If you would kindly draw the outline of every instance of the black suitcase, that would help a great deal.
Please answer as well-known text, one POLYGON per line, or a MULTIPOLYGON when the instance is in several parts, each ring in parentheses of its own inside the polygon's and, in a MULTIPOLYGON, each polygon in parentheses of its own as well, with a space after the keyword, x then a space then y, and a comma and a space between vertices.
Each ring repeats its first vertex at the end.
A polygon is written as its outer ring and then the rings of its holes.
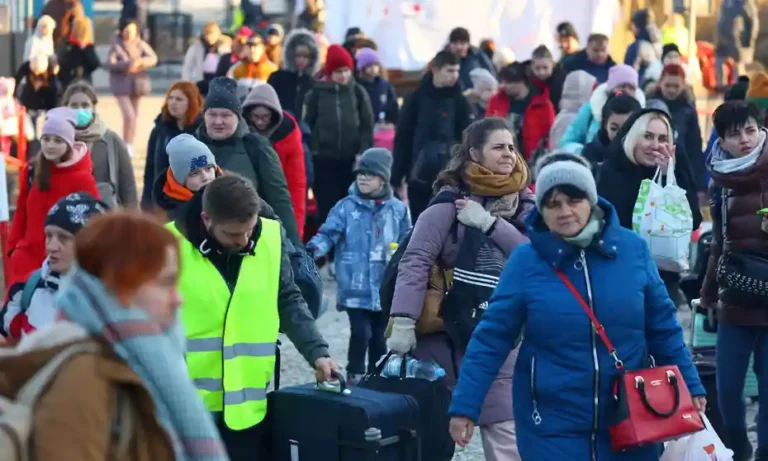
MULTIPOLYGON (((411 396, 379 392, 357 387, 349 388, 349 394, 319 390, 312 384, 278 389, 268 395, 268 411, 272 444, 272 461, 420 461, 420 412, 416 400, 411 396)), ((344 377, 338 376, 344 390, 344 377)))
POLYGON ((393 356, 393 352, 389 352, 380 362, 374 372, 364 377, 358 386, 378 391, 411 396, 419 403, 422 430, 420 434, 422 452, 421 457, 422 461, 449 461, 453 458, 455 445, 450 435, 448 411, 452 396, 451 390, 442 378, 432 382, 422 379, 406 377, 406 360, 411 355, 406 355, 401 362, 400 378, 383 377, 382 372, 388 361, 393 356))

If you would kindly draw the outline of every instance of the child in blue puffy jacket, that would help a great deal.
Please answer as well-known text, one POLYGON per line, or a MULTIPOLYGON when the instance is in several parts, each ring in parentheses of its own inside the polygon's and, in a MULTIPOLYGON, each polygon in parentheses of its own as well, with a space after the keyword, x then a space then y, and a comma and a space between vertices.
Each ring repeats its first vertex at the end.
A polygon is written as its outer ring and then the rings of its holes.
POLYGON ((357 180, 349 187, 349 195, 338 202, 330 212, 327 219, 306 247, 316 258, 325 257, 335 245, 335 265, 337 286, 337 308, 348 312, 351 332, 348 353, 347 375, 349 384, 356 384, 366 372, 365 361, 366 349, 368 353, 368 372, 372 371, 379 358, 386 353, 384 334, 388 319, 382 314, 379 297, 379 289, 384 271, 389 258, 390 244, 399 242, 410 230, 412 226, 406 205, 394 197, 390 184, 392 154, 384 148, 371 148, 364 152, 355 170, 357 180))

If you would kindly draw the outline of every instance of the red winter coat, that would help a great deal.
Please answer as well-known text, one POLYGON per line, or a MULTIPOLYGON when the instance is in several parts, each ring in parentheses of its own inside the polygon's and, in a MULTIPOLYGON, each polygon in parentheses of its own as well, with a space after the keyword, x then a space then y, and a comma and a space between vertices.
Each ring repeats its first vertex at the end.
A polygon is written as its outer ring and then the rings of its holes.
POLYGON ((307 196, 307 183, 304 148, 302 141, 302 134, 295 118, 283 110, 283 119, 278 127, 269 137, 280 160, 286 179, 300 235, 303 239, 303 232, 306 214, 307 196))
MULTIPOLYGON (((526 159, 530 159, 532 153, 538 146, 541 140, 547 137, 555 119, 555 109, 549 97, 549 93, 546 89, 540 93, 533 96, 523 115, 522 138, 523 154, 526 159)), ((506 118, 509 113, 510 107, 510 100, 503 90, 500 90, 492 96, 488 103, 486 111, 486 117, 497 117, 506 118)), ((543 147, 548 147, 548 143, 543 147)))
POLYGON ((29 165, 24 165, 19 178, 19 191, 16 210, 12 221, 8 245, 10 252, 10 261, 9 280, 4 281, 6 286, 11 287, 16 283, 26 281, 31 273, 41 266, 46 257, 44 227, 45 219, 51 207, 60 199, 74 192, 86 192, 98 198, 99 194, 92 172, 93 168, 90 152, 82 142, 76 142, 73 147, 75 152, 71 160, 62 165, 51 167, 50 189, 42 192, 35 183, 29 188, 29 165))

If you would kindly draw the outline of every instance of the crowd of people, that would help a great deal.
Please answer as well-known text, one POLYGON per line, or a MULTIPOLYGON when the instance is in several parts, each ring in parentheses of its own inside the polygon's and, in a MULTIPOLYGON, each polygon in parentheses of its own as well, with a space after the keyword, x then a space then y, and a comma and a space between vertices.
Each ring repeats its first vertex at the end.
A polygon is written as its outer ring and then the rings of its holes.
MULTIPOLYGON (((479 425, 486 459, 494 461, 584 459, 659 460, 661 443, 612 453, 609 425, 617 352, 627 369, 676 364, 698 411, 718 404, 727 430, 721 435, 740 461, 751 458, 742 393, 749 355, 754 351, 760 389, 768 389, 767 297, 747 302, 722 274, 725 259, 755 278, 768 254, 768 160, 764 109, 768 107, 768 73, 737 80, 713 115, 715 127, 705 148, 693 91, 697 62, 674 32, 656 41, 652 15, 643 9, 632 17, 637 38, 619 64, 609 55, 609 37, 593 33, 583 42, 570 22, 555 30, 560 56, 542 44, 525 60, 487 40, 476 48, 466 28, 456 28, 425 69, 415 90, 400 101, 371 39, 354 27, 343 44, 329 44, 320 32, 269 25, 260 31, 242 25, 228 38, 213 21, 205 25, 186 53, 181 79, 168 88, 148 141, 144 175, 138 188, 132 165, 140 100, 151 92, 148 70, 158 62, 135 20, 122 20, 104 63, 94 55, 91 23, 80 15, 63 26, 49 15, 39 18, 15 82, 0 80, 10 110, 22 105, 33 116, 44 114, 38 149, 20 171, 18 199, 5 252, 10 256, 0 330, 8 344, 0 349, 0 395, 12 398, 44 364, 66 357, 34 409, 32 457, 39 460, 107 458, 125 448, 124 433, 131 437, 126 459, 262 459, 270 444, 267 392, 279 368, 278 333, 285 333, 322 382, 331 381, 340 367, 315 323, 322 286, 315 267, 328 264, 337 286, 336 308, 348 315, 351 333, 345 365, 347 385, 361 385, 388 351, 435 363, 446 371, 442 383, 454 392, 443 433, 464 447, 479 425), (714 239, 701 291, 701 305, 718 313, 717 396, 708 399, 676 317, 678 306, 690 303, 680 289, 681 272, 660 267, 632 221, 642 184, 669 172, 686 195, 692 232, 711 219, 714 239), (102 122, 90 75, 103 65, 124 118, 121 134, 102 122), (616 343, 614 352, 601 345, 578 300, 582 296, 616 343), (131 431, 119 430, 123 412, 130 414, 131 431), (387 274, 394 269, 392 292, 385 301, 387 274)), ((768 423, 759 418, 757 460, 768 460, 768 423)), ((26 133, 0 132, 14 143, 26 133)))

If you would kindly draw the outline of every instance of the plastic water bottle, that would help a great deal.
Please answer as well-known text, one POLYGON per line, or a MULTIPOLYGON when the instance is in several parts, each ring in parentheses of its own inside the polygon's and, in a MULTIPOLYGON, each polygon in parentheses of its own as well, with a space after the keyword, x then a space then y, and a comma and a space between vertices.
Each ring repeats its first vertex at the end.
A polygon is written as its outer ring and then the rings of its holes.
MULTIPOLYGON (((445 376, 445 370, 434 362, 430 361, 420 361, 414 358, 408 358, 406 362, 406 378, 412 378, 425 379, 430 381, 434 381, 445 376)), ((396 378, 400 376, 401 365, 403 358, 394 354, 386 364, 382 372, 382 376, 396 378)))

